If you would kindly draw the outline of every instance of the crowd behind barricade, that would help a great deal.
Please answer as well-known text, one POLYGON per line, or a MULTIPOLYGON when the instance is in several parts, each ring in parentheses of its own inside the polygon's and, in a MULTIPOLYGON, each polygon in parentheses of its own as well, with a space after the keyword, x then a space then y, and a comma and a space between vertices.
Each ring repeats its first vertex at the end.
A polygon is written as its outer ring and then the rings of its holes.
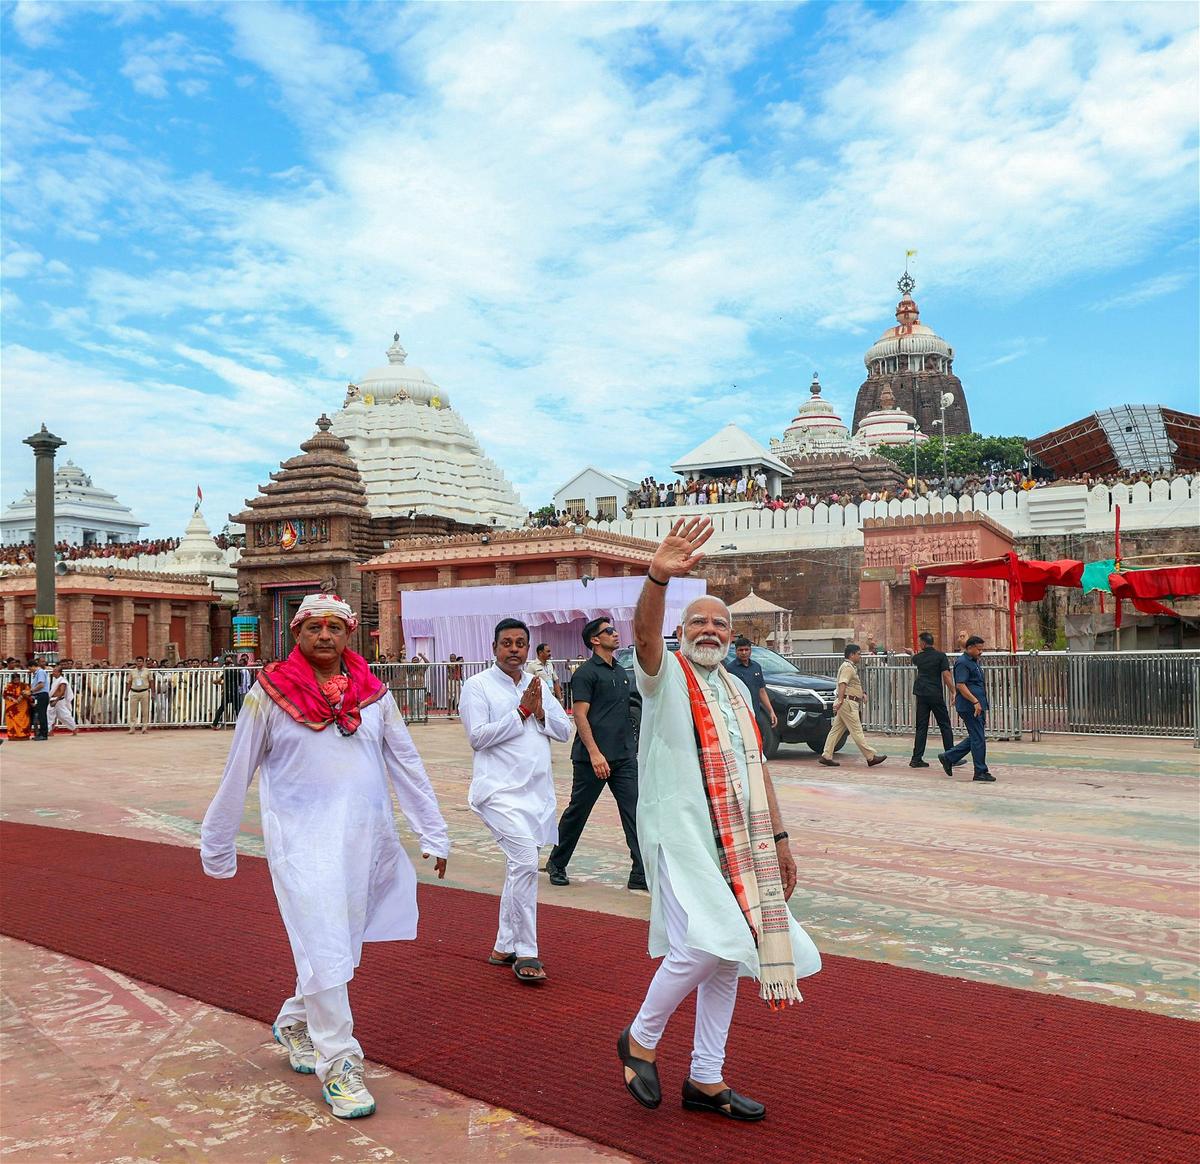
MULTIPOLYGON (((69 732, 79 727, 127 728, 130 732, 162 727, 210 725, 215 731, 233 725, 259 670, 271 659, 227 652, 214 658, 157 659, 78 661, 69 658, 40 667, 37 657, 4 659, 2 677, 5 728, 9 740, 46 738, 65 727, 69 732), (41 684, 50 699, 45 735, 40 733, 34 697, 39 669, 45 672, 41 684), (55 715, 60 703, 66 716, 55 715)), ((434 662, 419 653, 407 658, 402 652, 395 657, 385 653, 369 665, 390 688, 407 722, 425 722, 431 713, 456 717, 463 680, 490 664, 469 661, 453 652, 446 661, 434 662)), ((569 678, 583 658, 555 663, 547 657, 544 662, 569 707, 569 678)))

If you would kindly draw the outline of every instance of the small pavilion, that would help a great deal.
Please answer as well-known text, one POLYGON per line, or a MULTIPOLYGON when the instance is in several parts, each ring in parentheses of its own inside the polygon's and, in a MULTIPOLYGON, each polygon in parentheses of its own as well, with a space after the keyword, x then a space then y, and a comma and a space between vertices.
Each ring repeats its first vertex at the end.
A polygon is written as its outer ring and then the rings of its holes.
POLYGON ((758 596, 752 588, 746 596, 729 606, 730 613, 736 625, 739 620, 764 623, 768 620, 773 620, 775 630, 768 636, 776 650, 785 650, 791 636, 791 611, 758 596))

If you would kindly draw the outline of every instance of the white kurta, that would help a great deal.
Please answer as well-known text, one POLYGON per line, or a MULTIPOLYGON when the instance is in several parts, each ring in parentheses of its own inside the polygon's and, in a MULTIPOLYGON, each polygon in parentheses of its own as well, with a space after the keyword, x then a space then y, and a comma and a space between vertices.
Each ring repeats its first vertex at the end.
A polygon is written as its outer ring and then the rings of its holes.
POLYGON ((415 873, 396 833, 390 790, 394 788, 400 807, 425 852, 440 858, 449 855, 449 836, 428 777, 391 694, 362 709, 362 724, 352 737, 341 736, 333 724, 318 733, 295 722, 255 685, 245 696, 222 781, 202 823, 201 854, 206 874, 230 878, 236 871, 236 841, 248 789, 257 768, 260 772, 260 806, 265 848, 281 914, 293 949, 301 993, 315 993, 349 981, 358 965, 363 941, 408 940, 415 937, 418 917, 415 873))
POLYGON ((496 665, 465 680, 460 697, 459 713, 474 754, 473 775, 468 798, 468 805, 494 830, 504 835, 531 837, 538 846, 557 841, 557 811, 551 764, 550 738, 564 743, 570 737, 570 720, 545 680, 523 672, 517 684, 496 665), (545 724, 533 717, 523 720, 517 708, 524 692, 531 682, 541 682, 545 724))
MULTIPOLYGON (((758 956, 752 933, 721 870, 701 770, 686 678, 679 660, 665 650, 658 676, 647 676, 635 658, 637 684, 643 700, 639 753, 638 837, 652 898, 649 946, 651 957, 664 957, 669 948, 666 920, 657 886, 659 852, 666 854, 672 891, 688 917, 687 945, 723 959, 740 963, 742 973, 757 976, 758 956)), ((803 978, 820 970, 820 957, 810 938, 792 916, 790 927, 796 975, 803 978)), ((735 741, 739 730, 728 698, 723 695, 717 701, 735 741)), ((697 666, 698 677, 713 679, 697 666)), ((750 707, 745 687, 737 684, 750 707)), ((744 779, 744 756, 738 774, 744 779)))

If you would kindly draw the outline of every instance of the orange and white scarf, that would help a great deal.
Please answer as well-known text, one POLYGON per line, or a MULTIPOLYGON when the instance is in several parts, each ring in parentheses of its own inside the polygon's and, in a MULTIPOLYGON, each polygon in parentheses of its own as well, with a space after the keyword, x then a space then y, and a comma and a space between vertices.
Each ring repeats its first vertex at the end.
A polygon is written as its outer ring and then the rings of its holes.
POLYGON ((686 678, 699 751, 700 765, 722 872, 758 945, 760 995, 772 1005, 801 1001, 790 938, 790 916, 783 889, 766 792, 758 727, 752 712, 723 668, 717 667, 717 681, 724 683, 741 732, 746 763, 745 810, 734 783, 739 773, 732 742, 715 693, 682 654, 676 654, 686 678))

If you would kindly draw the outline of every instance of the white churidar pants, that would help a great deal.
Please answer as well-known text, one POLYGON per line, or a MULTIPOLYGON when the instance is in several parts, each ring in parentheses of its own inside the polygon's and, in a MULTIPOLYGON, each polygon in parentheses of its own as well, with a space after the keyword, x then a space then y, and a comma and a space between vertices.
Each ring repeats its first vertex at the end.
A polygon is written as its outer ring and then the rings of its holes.
POLYGON ((332 1066, 348 1054, 362 1057, 362 1048, 353 1035, 353 1024, 346 983, 307 995, 301 995, 298 982, 296 993, 284 1003, 275 1023, 281 1028, 305 1021, 316 1052, 316 1073, 323 1082, 332 1066))
POLYGON ((485 820, 506 858, 506 872, 499 910, 499 923, 495 948, 500 953, 514 952, 520 958, 538 957, 537 928, 538 847, 532 837, 504 835, 485 820))
POLYGON ((51 704, 48 710, 49 731, 53 731, 60 726, 69 731, 77 731, 77 725, 74 717, 72 704, 65 701, 51 704))
POLYGON ((669 1020, 679 1005, 692 991, 696 991, 696 1013, 690 1075, 695 1083, 715 1084, 722 1081, 726 1041, 736 999, 739 965, 686 945, 687 915, 671 889, 665 854, 660 850, 658 857, 657 889, 663 909, 670 949, 655 974, 641 1008, 631 1027, 631 1035, 641 1046, 652 1049, 657 1046, 669 1020))

